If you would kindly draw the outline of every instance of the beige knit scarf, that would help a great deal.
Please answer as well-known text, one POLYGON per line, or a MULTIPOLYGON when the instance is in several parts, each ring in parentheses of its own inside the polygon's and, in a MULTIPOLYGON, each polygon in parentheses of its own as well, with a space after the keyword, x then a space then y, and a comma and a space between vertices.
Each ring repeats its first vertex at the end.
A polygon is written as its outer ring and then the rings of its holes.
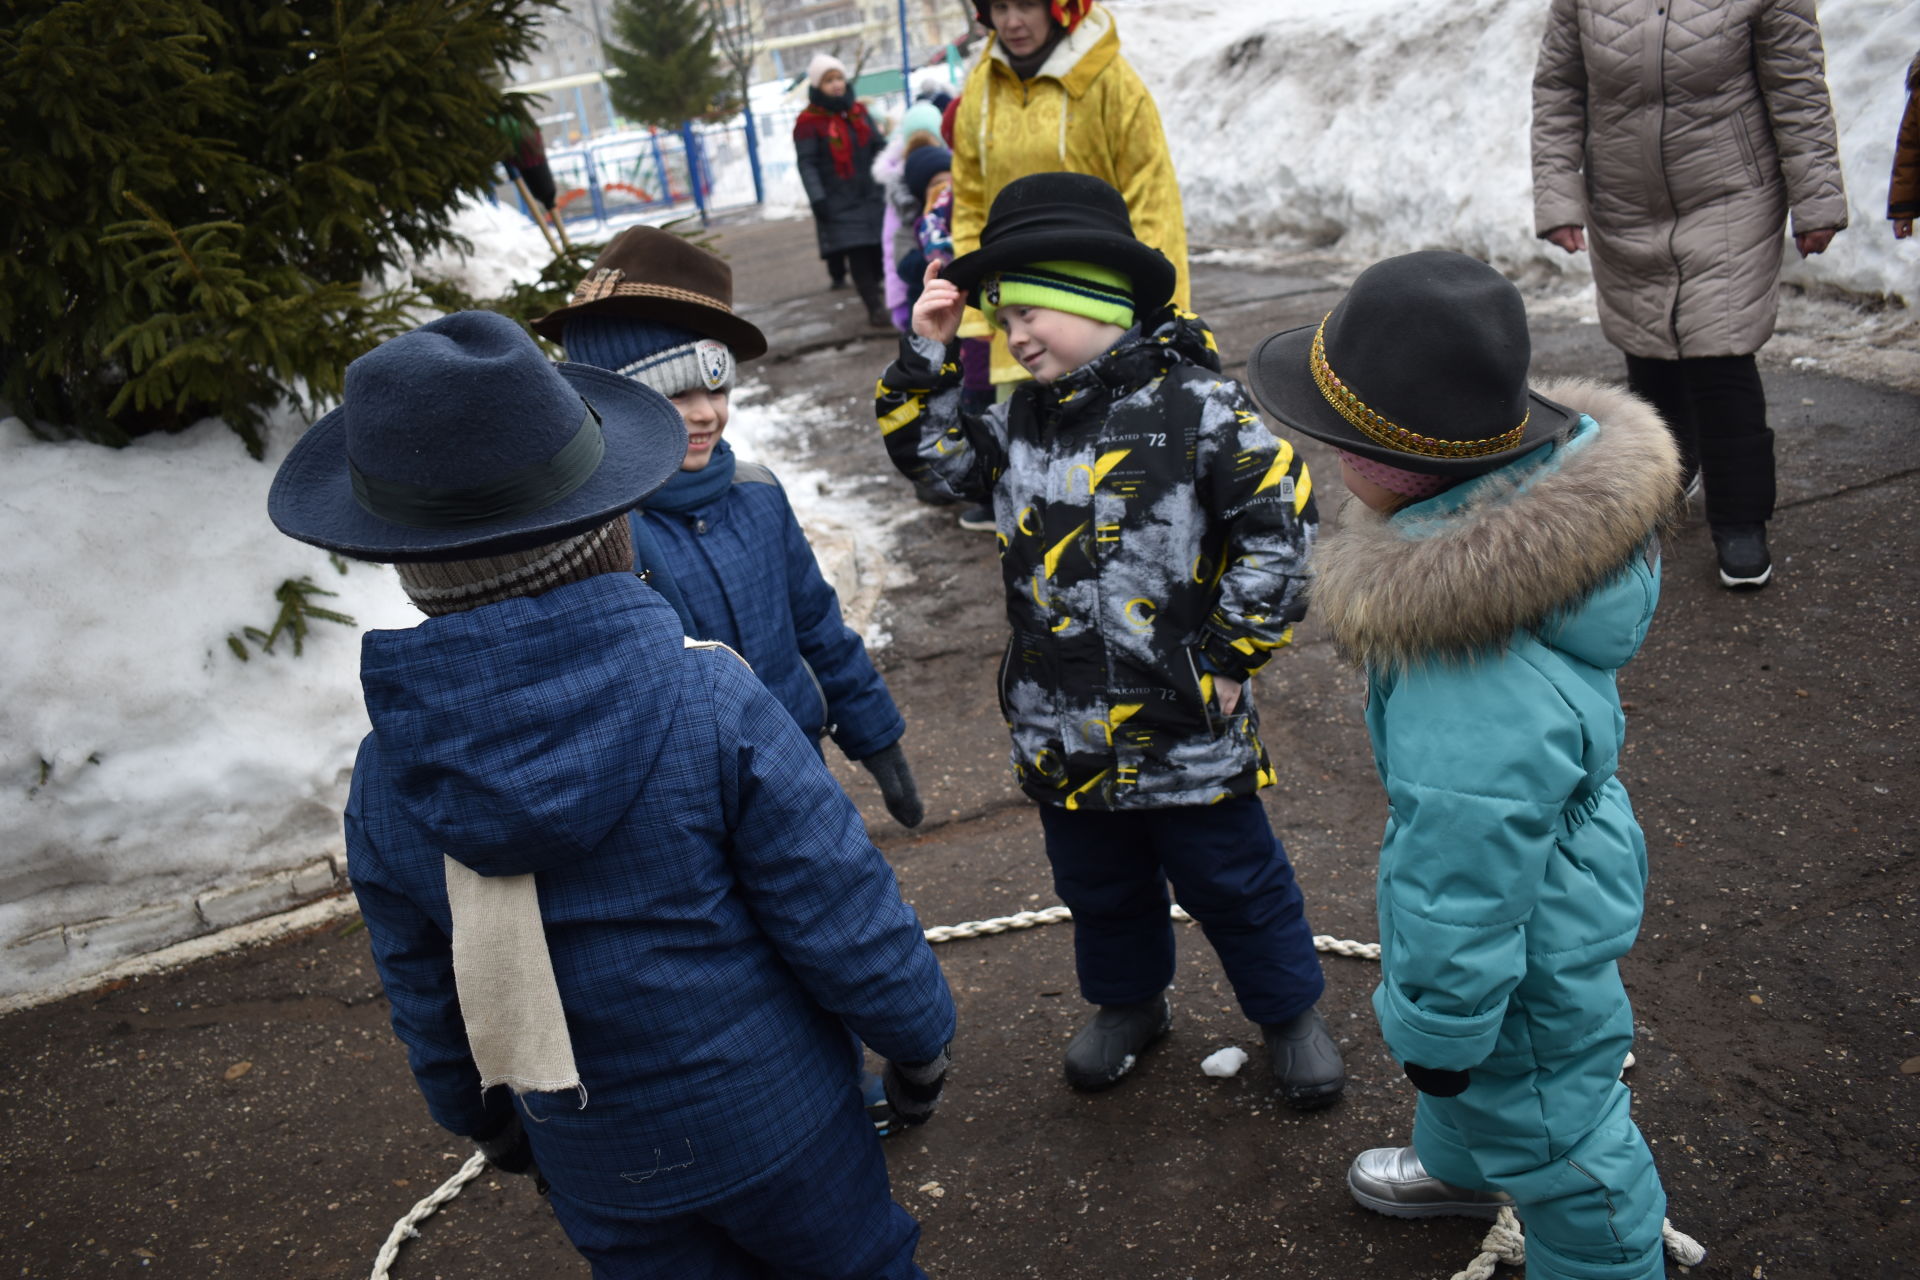
MULTIPOLYGON (((443 854, 450 915, 455 982, 471 1052, 485 1090, 504 1083, 516 1093, 575 1091, 584 1109, 588 1094, 579 1077, 540 912, 535 874, 485 877, 443 854)), ((475 608, 517 596, 534 596, 602 573, 632 570, 633 554, 628 521, 623 514, 601 526, 562 541, 515 553, 478 559, 396 565, 407 594, 423 612, 435 616, 475 608)))

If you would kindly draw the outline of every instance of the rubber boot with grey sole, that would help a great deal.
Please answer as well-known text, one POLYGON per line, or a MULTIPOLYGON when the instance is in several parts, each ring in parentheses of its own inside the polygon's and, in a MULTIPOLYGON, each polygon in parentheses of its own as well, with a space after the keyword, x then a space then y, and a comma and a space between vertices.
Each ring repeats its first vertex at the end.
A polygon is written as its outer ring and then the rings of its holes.
POLYGON ((1170 1005, 1164 992, 1139 1004, 1101 1006, 1070 1042, 1065 1055, 1065 1076, 1073 1088, 1095 1092, 1113 1086, 1132 1070, 1141 1055, 1167 1033, 1171 1022, 1170 1005))
POLYGON ((1272 1074, 1287 1104, 1298 1110, 1316 1110, 1332 1105, 1341 1096, 1346 1082, 1342 1055, 1317 1007, 1308 1009, 1287 1022, 1261 1026, 1269 1054, 1272 1074))

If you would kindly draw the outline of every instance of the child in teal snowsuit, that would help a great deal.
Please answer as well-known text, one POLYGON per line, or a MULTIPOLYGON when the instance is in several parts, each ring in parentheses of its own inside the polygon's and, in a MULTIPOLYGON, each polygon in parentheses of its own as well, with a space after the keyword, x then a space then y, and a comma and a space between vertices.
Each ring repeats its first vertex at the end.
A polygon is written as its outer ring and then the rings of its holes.
POLYGON ((1361 1205, 1398 1217, 1491 1216, 1510 1201, 1527 1227, 1529 1280, 1644 1280, 1662 1275, 1663 1190, 1619 1077, 1633 1034, 1632 1012, 1616 966, 1640 926, 1647 867, 1645 842, 1615 770, 1625 730, 1614 674, 1641 646, 1658 596, 1656 528, 1678 496, 1678 458, 1656 414, 1628 394, 1577 381, 1530 392, 1525 314, 1518 292, 1493 269, 1459 254, 1427 252, 1376 263, 1322 323, 1265 339, 1249 367, 1254 395, 1271 417, 1334 446, 1356 497, 1315 553, 1314 610, 1368 674, 1367 723, 1390 804, 1377 881, 1383 975, 1372 999, 1384 1039, 1420 1092, 1411 1148, 1368 1150, 1349 1169, 1349 1188, 1361 1205))

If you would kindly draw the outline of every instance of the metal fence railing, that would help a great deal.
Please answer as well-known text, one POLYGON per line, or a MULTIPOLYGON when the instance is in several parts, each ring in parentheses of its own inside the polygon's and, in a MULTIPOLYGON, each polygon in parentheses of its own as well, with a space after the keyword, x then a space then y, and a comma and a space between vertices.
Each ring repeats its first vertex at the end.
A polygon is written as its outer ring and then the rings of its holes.
MULTIPOLYGON (((549 149, 547 157, 557 188, 556 213, 570 226, 615 222, 652 213, 683 209, 690 213, 706 213, 742 207, 798 188, 791 136, 799 105, 754 113, 751 139, 744 114, 720 122, 690 122, 677 131, 645 128, 603 134, 582 143, 549 149)), ((524 199, 503 170, 495 186, 495 199, 532 217, 524 199)), ((896 114, 905 104, 896 97, 869 102, 876 115, 896 114)))

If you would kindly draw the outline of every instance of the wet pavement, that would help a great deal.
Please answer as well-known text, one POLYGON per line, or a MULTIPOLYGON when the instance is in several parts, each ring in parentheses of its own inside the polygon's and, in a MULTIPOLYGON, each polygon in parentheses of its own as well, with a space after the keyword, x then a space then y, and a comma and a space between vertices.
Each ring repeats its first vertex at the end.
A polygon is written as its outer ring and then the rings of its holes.
MULTIPOLYGON (((1915 1169, 1920 1167, 1920 947, 1915 946, 1919 668, 1909 636, 1920 586, 1913 452, 1920 407, 1908 376, 1914 329, 1893 320, 1831 362, 1762 357, 1781 461, 1775 585, 1743 596, 1719 588, 1705 528, 1684 523, 1668 546, 1663 604, 1645 651, 1620 679, 1631 728, 1623 773, 1649 837, 1653 876, 1641 941, 1624 966, 1640 1027, 1635 1106, 1669 1191, 1673 1221, 1711 1250, 1703 1275, 1767 1279, 1920 1275, 1915 1169)), ((962 1016, 952 1086, 935 1123, 887 1142, 896 1195, 925 1225, 919 1261, 935 1277, 1440 1277, 1467 1265, 1484 1229, 1471 1221, 1389 1221, 1352 1206, 1342 1179, 1355 1151, 1407 1140, 1415 1096, 1381 1046, 1368 1005, 1373 965, 1329 955, 1325 1011, 1347 1050, 1352 1085, 1336 1109, 1303 1116, 1274 1105, 1255 1028, 1241 1019, 1204 939, 1184 931, 1173 1033, 1119 1089, 1080 1096, 1060 1080, 1059 1053, 1083 1014, 1072 980, 1070 925, 941 946, 962 1016), (1238 1078, 1207 1078, 1199 1060, 1233 1043, 1253 1054, 1238 1078)), ((430 1122, 411 1083, 357 924, 353 921, 0 1019, 0 1275, 326 1277, 365 1274, 393 1222, 469 1154, 430 1122)), ((897 513, 898 580, 879 607, 891 643, 881 654, 931 816, 917 833, 892 826, 862 770, 836 765, 926 924, 949 924, 1052 903, 1035 812, 1011 785, 991 683, 1004 632, 993 540, 955 527, 953 507, 924 507, 884 468, 868 399, 892 342, 869 332, 852 292, 827 293, 808 223, 741 221, 719 228, 746 314, 767 329, 775 354, 746 368, 775 398, 798 394, 837 411, 833 427, 810 432, 808 461, 897 513)), ((1373 861, 1384 810, 1360 718, 1361 683, 1310 619, 1258 688, 1279 779, 1265 801, 1299 871, 1317 932, 1373 939, 1373 861)), ((587 1276, 541 1201, 525 1181, 484 1175, 424 1226, 392 1271, 398 1277, 587 1276)), ((1356 267, 1324 256, 1228 255, 1195 266, 1195 295, 1233 368, 1266 332, 1319 319, 1356 267)), ((1535 310, 1536 372, 1619 377, 1620 360, 1572 305, 1543 293, 1535 310)), ((1329 520, 1339 503, 1327 451, 1304 441, 1329 520)), ((1789 308, 1793 352, 1841 311, 1789 308)))

